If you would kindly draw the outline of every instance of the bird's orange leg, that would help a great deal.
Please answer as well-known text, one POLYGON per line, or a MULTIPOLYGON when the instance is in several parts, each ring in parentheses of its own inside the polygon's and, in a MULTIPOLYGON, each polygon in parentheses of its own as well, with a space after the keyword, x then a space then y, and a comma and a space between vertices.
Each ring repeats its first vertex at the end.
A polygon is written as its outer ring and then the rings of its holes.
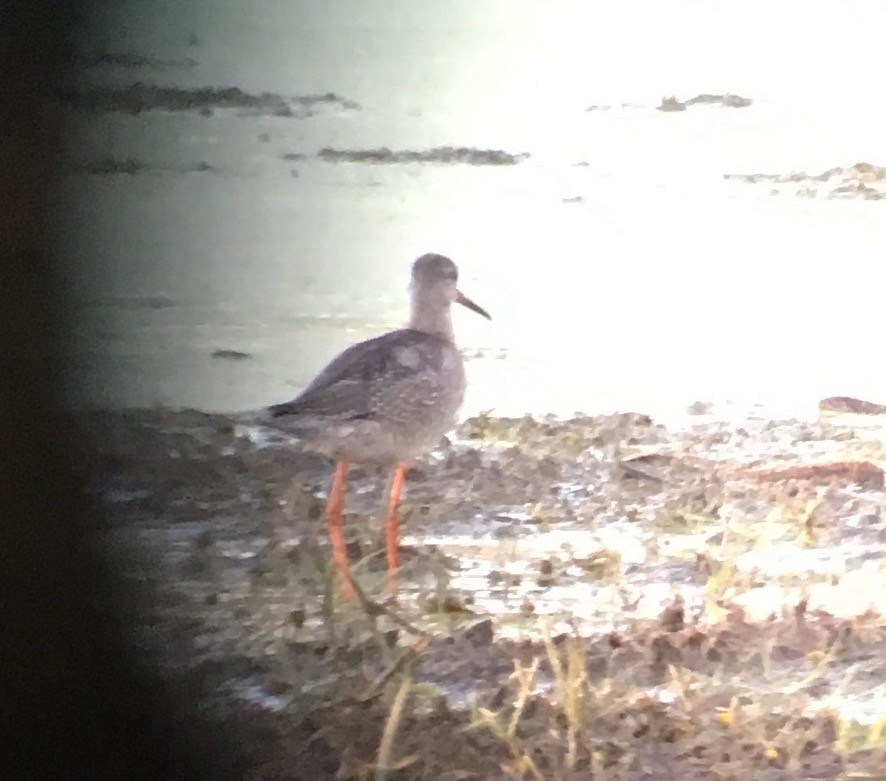
POLYGON ((346 481, 349 466, 348 462, 342 459, 337 461, 335 470, 326 506, 326 518, 333 551, 333 561, 344 577, 343 595, 346 600, 353 599, 355 595, 352 585, 343 530, 343 515, 346 481))
POLYGON ((386 543, 386 548, 388 568, 388 588, 392 594, 397 592, 398 588, 397 572, 399 567, 398 546, 398 510, 404 485, 407 468, 406 464, 400 463, 396 468, 391 486, 387 513, 385 521, 386 543))

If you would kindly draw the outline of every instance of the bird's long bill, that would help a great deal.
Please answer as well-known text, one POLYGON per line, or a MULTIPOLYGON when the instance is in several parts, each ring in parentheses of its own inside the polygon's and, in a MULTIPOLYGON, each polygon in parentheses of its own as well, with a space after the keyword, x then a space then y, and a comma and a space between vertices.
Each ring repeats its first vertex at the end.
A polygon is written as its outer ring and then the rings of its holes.
POLYGON ((481 315, 490 320, 492 319, 488 312, 470 299, 468 298, 459 291, 457 291, 455 302, 481 315))

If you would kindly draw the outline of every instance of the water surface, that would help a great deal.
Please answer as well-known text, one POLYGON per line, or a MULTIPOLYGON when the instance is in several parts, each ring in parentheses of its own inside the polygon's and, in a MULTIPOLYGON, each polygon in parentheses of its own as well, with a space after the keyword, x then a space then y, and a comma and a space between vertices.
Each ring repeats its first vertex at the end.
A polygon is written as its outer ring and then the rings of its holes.
POLYGON ((73 300, 71 402, 80 405, 140 406, 158 403, 219 411, 256 407, 294 394, 337 349, 403 322, 409 263, 425 250, 450 254, 461 266, 463 289, 494 315, 492 324, 463 311, 456 315, 457 334, 470 359, 467 411, 599 412, 633 408, 667 416, 700 398, 803 415, 826 394, 886 395, 886 378, 879 355, 882 296, 876 270, 886 247, 882 201, 805 199, 722 178, 727 173, 808 171, 886 160, 877 48, 859 45, 859 30, 882 27, 886 9, 877 2, 825 3, 626 3, 604 8, 583 3, 450 3, 266 2, 138 3, 84 11, 76 83, 103 86, 151 83, 182 88, 231 87, 286 96, 336 94, 359 108, 324 103, 308 118, 234 111, 70 112, 70 131, 56 198, 59 247, 69 261, 67 285, 73 300), (382 165, 326 161, 316 157, 321 148, 420 150, 449 145, 531 155, 512 166, 417 163, 382 165), (700 92, 736 93, 754 100, 748 109, 697 106, 674 114, 655 110, 664 94, 687 99, 700 92), (136 161, 134 173, 95 173, 107 161, 136 161), (242 361, 212 357, 220 349, 246 353, 242 361))

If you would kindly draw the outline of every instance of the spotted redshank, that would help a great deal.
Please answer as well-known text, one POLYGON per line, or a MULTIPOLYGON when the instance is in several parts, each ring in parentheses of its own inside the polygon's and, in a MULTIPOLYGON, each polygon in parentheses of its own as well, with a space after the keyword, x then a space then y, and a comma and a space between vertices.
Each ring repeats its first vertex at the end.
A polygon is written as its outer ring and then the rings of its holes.
POLYGON ((411 312, 407 327, 353 345, 334 358, 295 399, 268 408, 271 424, 304 440, 309 448, 335 459, 335 469, 325 511, 333 552, 333 561, 344 576, 343 594, 350 599, 353 593, 343 531, 343 514, 347 474, 352 463, 377 464, 395 469, 388 497, 385 527, 389 591, 397 591, 398 549, 398 510, 407 470, 415 458, 438 443, 444 433, 453 426, 465 393, 466 381, 462 357, 455 343, 451 315, 451 303, 458 303, 491 320, 490 314, 457 290, 458 267, 447 257, 428 253, 414 261, 411 278, 411 312))

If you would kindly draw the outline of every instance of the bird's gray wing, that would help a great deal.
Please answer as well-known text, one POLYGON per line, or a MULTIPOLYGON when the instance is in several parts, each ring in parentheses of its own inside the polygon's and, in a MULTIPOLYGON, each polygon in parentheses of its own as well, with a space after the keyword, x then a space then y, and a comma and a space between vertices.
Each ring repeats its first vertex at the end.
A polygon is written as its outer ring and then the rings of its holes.
POLYGON ((410 329, 401 329, 353 345, 345 350, 330 362, 301 393, 292 400, 269 408, 272 419, 290 415, 315 415, 345 419, 371 418, 375 412, 379 398, 387 395, 403 381, 414 376, 419 368, 415 363, 442 349, 444 342, 438 337, 410 329), (402 350, 411 347, 420 348, 409 352, 414 361, 404 361, 402 350))

